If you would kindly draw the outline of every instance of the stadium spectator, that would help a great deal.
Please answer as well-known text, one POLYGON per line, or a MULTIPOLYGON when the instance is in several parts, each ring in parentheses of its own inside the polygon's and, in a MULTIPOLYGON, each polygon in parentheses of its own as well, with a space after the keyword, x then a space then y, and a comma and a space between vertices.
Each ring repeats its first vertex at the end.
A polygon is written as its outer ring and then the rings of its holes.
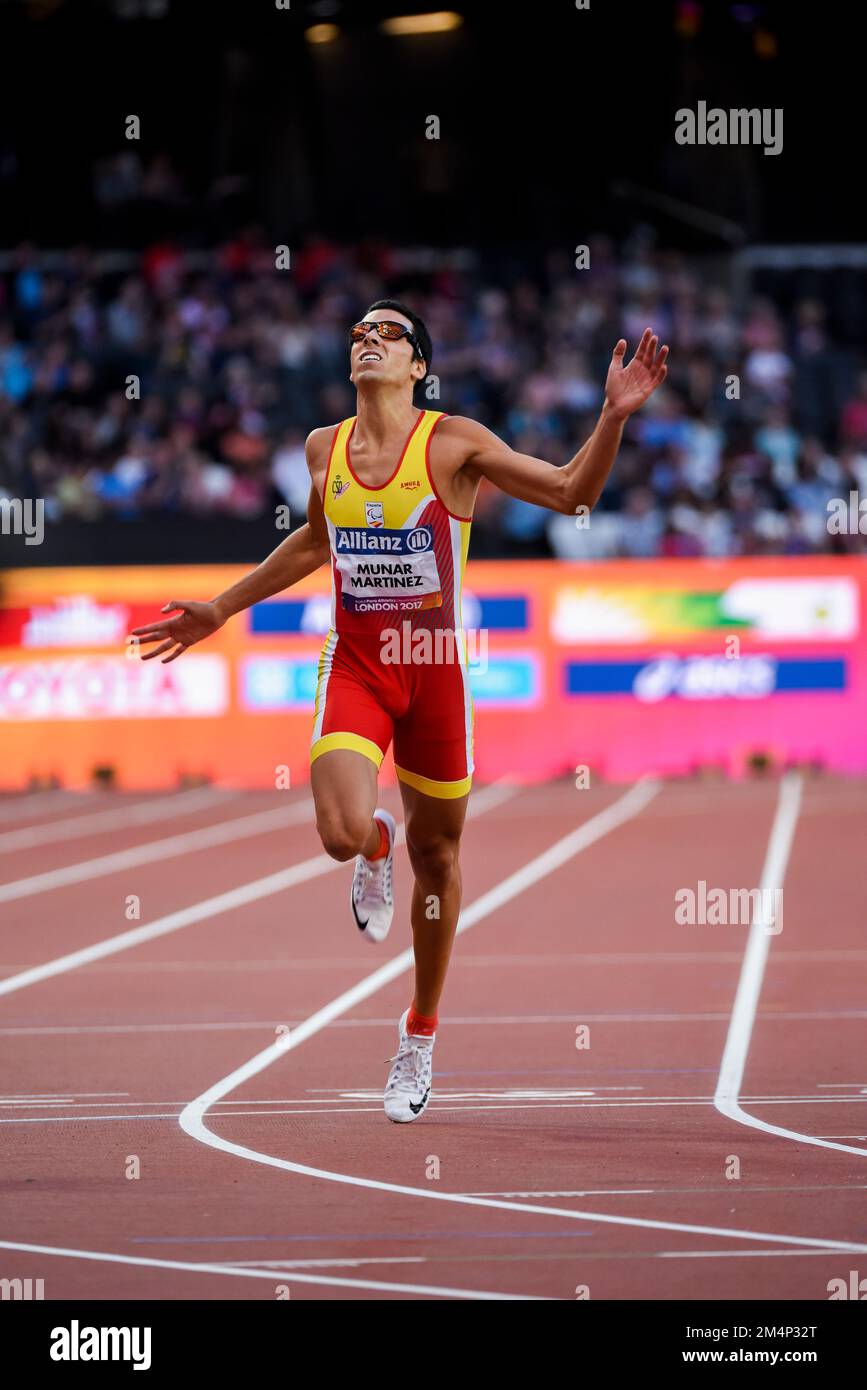
MULTIPOLYGON (((588 434, 600 406, 611 345, 622 332, 633 344, 648 322, 671 343, 671 372, 666 386, 629 425, 618 463, 589 527, 481 489, 474 553, 577 557, 778 554, 864 548, 865 538, 828 535, 828 499, 867 487, 867 365, 833 344, 821 303, 794 295, 787 310, 763 295, 738 314, 726 287, 708 282, 699 265, 639 238, 622 257, 607 238, 596 238, 591 270, 579 273, 561 253, 549 253, 535 278, 463 255, 439 257, 375 245, 349 250, 315 238, 300 248, 288 273, 276 271, 260 230, 249 227, 232 242, 206 253, 157 240, 140 255, 95 255, 83 248, 46 258, 30 245, 18 247, 0 278, 0 496, 44 496, 50 518, 92 521, 171 516, 256 518, 288 504, 293 525, 303 520, 309 487, 303 441, 310 428, 352 413, 352 394, 347 381, 347 325, 371 300, 392 286, 412 300, 429 323, 436 346, 433 378, 419 404, 477 417, 520 450, 563 464, 588 434)), ((170 163, 107 159, 96 174, 104 203, 180 196, 170 163)))

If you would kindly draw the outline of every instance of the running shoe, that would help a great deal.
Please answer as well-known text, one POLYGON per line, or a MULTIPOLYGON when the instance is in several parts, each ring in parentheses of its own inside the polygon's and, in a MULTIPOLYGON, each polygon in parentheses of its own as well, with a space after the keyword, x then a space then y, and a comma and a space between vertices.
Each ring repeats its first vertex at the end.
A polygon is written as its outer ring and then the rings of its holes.
POLYGON ((432 1055, 435 1036, 425 1037, 407 1034, 405 1030, 409 1009, 402 1016, 399 1023, 399 1045, 397 1055, 391 1059, 392 1064, 384 1095, 385 1113, 390 1120, 397 1123, 407 1123, 418 1119, 424 1112, 430 1100, 432 1077, 432 1055))
POLYGON ((374 820, 382 823, 387 831, 389 843, 388 853, 383 857, 372 861, 361 855, 357 855, 351 890, 351 906, 356 926, 365 938, 372 942, 378 943, 384 940, 390 930, 393 914, 393 900, 392 877, 396 823, 390 813, 378 808, 374 813, 374 820))

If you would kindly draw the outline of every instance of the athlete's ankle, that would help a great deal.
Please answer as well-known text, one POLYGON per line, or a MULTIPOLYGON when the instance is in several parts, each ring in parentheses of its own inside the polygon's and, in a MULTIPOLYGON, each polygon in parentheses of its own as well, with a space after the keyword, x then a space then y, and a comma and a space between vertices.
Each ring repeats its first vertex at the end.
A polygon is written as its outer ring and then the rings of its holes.
POLYGON ((406 1034, 416 1036, 431 1037, 435 1034, 438 1024, 438 1016, 436 1012, 432 1015, 424 1015, 418 1012, 413 1003, 408 1012, 406 1026, 406 1034))
MULTIPOLYGON (((386 857, 389 847, 389 838, 387 826, 383 820, 379 819, 375 819, 373 823, 373 830, 378 832, 378 844, 373 853, 364 855, 370 861, 376 861, 386 857)), ((373 839, 373 831, 370 838, 373 839)))

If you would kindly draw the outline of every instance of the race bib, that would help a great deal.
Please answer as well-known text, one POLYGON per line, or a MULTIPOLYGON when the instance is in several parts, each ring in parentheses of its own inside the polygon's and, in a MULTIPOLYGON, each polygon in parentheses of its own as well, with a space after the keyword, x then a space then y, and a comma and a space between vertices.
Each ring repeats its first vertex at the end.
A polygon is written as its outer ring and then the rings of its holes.
POLYGON ((341 577, 342 608, 359 613, 426 609, 442 606, 442 595, 431 529, 425 526, 396 530, 387 529, 375 524, 369 528, 336 528, 335 541, 336 567, 341 577))

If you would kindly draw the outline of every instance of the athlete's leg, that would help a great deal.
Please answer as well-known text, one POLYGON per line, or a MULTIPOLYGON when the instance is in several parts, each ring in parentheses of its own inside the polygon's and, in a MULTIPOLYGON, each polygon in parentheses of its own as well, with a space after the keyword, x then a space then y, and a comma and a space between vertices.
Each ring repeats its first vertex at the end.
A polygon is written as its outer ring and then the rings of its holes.
POLYGON ((346 861, 360 854, 370 857, 380 848, 380 828, 372 817, 377 803, 377 767, 371 759, 359 752, 343 749, 334 749, 318 756, 311 765, 311 784, 316 814, 317 829, 325 851, 338 861, 346 861))
POLYGON ((332 629, 325 642, 320 659, 311 750, 311 783, 318 831, 325 849, 335 860, 346 861, 360 854, 369 857, 378 853, 381 845, 381 829, 373 818, 376 802, 378 768, 392 738, 392 720, 361 675, 370 659, 364 646, 339 636, 332 629))
POLYGON ((467 809, 468 796, 443 798, 427 795, 401 780, 400 787, 405 816, 407 848, 415 879, 411 906, 415 967, 415 991, 413 1003, 416 1012, 427 1017, 435 1017, 444 985, 460 907, 462 885, 459 858, 460 840, 467 809))

